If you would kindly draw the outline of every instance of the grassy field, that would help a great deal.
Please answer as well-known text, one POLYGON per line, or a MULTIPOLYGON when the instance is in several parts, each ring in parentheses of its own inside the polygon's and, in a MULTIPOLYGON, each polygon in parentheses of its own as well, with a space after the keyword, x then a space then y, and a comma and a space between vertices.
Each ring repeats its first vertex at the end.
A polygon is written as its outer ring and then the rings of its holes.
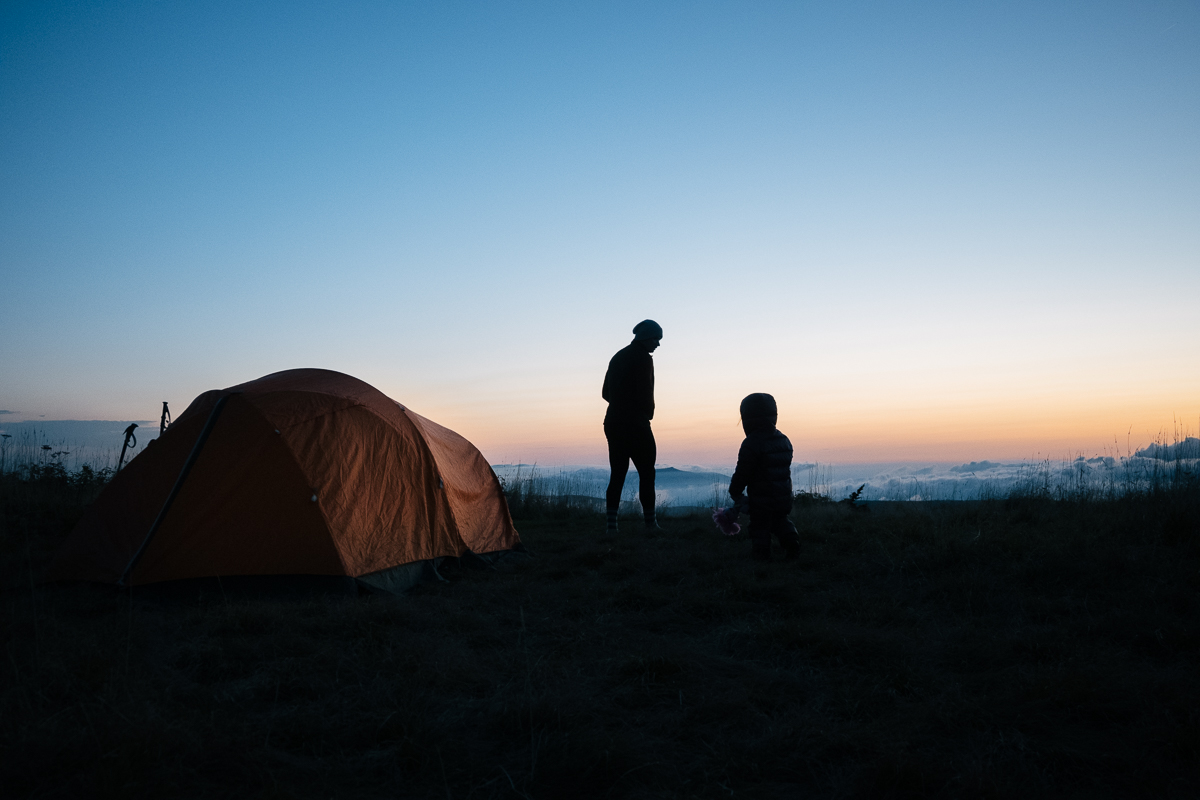
POLYGON ((705 518, 665 520, 666 532, 647 537, 633 519, 610 537, 599 515, 541 513, 517 521, 531 555, 509 558, 490 570, 444 566, 446 582, 423 582, 407 596, 213 597, 165 600, 101 587, 36 586, 33 581, 100 483, 49 475, 39 480, 0 476, 0 611, 5 649, 0 691, 0 797, 596 797, 1195 797, 1200 791, 1200 510, 1194 490, 1084 504, 1027 498, 983 502, 874 504, 866 510, 813 502, 794 511, 803 546, 799 562, 753 563, 746 540, 723 538, 705 518))

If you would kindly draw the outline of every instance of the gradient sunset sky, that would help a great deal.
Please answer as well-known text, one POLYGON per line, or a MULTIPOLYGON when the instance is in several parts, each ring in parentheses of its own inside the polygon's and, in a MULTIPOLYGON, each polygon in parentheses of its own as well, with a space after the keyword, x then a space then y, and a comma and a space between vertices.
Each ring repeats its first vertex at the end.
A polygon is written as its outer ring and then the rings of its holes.
POLYGON ((732 462, 737 448, 737 402, 750 391, 773 392, 799 461, 965 460, 1091 454, 1144 444, 1176 423, 1197 434, 1200 406, 1200 2, 808 3, 6 3, 0 6, 0 380, 2 419, 154 419, 164 398, 178 414, 195 395, 283 369, 314 366, 348 372, 474 441, 493 462, 604 463, 602 380, 607 361, 647 316, 666 330, 656 355, 659 461, 672 464, 732 462))

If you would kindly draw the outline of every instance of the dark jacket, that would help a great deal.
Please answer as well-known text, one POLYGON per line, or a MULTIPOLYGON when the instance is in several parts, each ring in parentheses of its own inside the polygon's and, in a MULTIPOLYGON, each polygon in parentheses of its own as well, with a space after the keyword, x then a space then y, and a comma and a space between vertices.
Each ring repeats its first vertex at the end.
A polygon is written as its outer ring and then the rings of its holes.
POLYGON ((738 505, 744 505, 743 491, 749 490, 748 508, 750 515, 777 516, 789 514, 792 506, 793 494, 791 467, 793 449, 789 439, 769 422, 747 429, 747 435, 739 450, 737 465, 728 491, 738 505))
POLYGON ((654 417, 654 376, 652 355, 642 345, 635 341, 615 354, 610 361, 603 385, 602 396, 610 404, 605 418, 605 422, 646 422, 654 417))

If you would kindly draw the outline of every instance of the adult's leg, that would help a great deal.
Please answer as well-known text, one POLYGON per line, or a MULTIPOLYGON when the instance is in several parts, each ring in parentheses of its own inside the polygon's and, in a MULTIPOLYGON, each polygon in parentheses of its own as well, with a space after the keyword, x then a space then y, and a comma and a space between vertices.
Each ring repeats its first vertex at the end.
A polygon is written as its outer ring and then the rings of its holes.
POLYGON ((627 432, 621 430, 619 426, 613 425, 606 422, 604 426, 605 433, 608 444, 610 467, 610 480, 606 492, 606 509, 611 516, 619 507, 620 500, 629 467, 630 457, 627 432))
POLYGON ((655 525, 655 477, 656 445, 650 425, 646 424, 644 428, 639 428, 633 440, 630 454, 639 477, 639 497, 647 525, 655 525))

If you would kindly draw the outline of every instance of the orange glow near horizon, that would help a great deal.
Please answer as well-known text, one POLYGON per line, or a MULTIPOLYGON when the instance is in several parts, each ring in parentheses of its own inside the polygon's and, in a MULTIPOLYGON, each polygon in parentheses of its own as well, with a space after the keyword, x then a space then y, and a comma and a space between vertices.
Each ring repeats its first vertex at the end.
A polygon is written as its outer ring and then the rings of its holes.
MULTIPOLYGON (((897 461, 961 462, 986 459, 1033 460, 1130 454, 1154 441, 1170 441, 1200 432, 1200 404, 1178 397, 1160 397, 1118 404, 1060 405, 1033 398, 956 406, 932 401, 926 408, 861 406, 839 409, 815 406, 782 412, 778 426, 793 441, 796 462, 849 463, 897 461)), ((461 408, 429 408, 430 415, 472 440, 493 463, 534 462, 546 465, 607 462, 602 427, 603 405, 597 405, 583 415, 566 406, 482 419, 461 408)), ((710 409, 661 409, 654 422, 660 463, 676 465, 733 463, 743 435, 734 409, 721 415, 710 409)))

